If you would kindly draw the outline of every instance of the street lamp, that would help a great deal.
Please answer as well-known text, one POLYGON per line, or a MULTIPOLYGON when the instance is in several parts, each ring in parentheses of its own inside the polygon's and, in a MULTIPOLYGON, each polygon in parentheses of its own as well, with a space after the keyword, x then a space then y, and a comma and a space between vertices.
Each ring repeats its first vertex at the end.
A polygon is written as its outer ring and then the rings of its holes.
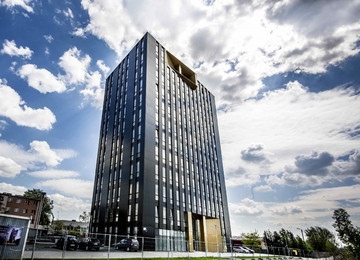
POLYGON ((219 248, 218 241, 217 230, 217 226, 215 223, 214 225, 216 237, 217 251, 219 255, 219 248))
POLYGON ((143 260, 144 248, 144 237, 146 232, 147 234, 147 227, 143 227, 142 238, 142 258, 143 260))
POLYGON ((31 260, 33 260, 34 254, 35 249, 37 240, 38 232, 41 216, 41 210, 42 212, 44 198, 46 194, 45 192, 41 192, 42 197, 41 198, 41 202, 38 213, 37 215, 38 215, 36 226, 36 230, 34 242, 33 247, 31 258, 31 260))
MULTIPOLYGON (((305 243, 303 231, 304 230, 300 228, 296 228, 300 230, 301 230, 302 235, 303 243, 305 243)), ((303 257, 304 255, 304 249, 302 249, 303 251, 303 257)), ((304 247, 304 244, 303 245, 304 247)))
POLYGON ((296 228, 300 230, 301 230, 302 236, 303 241, 305 242, 304 238, 303 229, 299 228, 296 228))

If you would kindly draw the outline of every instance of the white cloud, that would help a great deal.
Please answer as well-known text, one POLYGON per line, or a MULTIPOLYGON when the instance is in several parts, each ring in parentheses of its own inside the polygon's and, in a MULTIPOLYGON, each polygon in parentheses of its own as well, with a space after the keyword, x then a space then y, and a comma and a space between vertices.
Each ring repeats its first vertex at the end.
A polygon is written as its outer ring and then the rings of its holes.
POLYGON ((106 41, 109 46, 120 54, 126 49, 129 49, 133 45, 138 33, 134 27, 133 19, 126 10, 121 2, 115 0, 95 1, 90 1, 86 0, 82 2, 83 9, 88 10, 91 21, 86 27, 77 29, 74 33, 75 35, 82 36, 89 32, 106 41), (103 10, 100 12, 97 10, 103 10))
POLYGON ((44 38, 50 43, 55 39, 51 36, 53 35, 44 35, 44 38))
POLYGON ((274 191, 270 186, 266 185, 261 185, 254 187, 254 191, 261 192, 274 192, 274 191))
POLYGON ((63 159, 67 159, 72 158, 77 156, 77 152, 71 149, 52 149, 56 154, 58 156, 63 159))
POLYGON ((37 140, 30 142, 30 148, 31 146, 30 152, 32 153, 36 153, 39 162, 42 162, 49 166, 55 166, 59 164, 64 159, 59 156, 52 150, 51 149, 47 142, 43 141, 35 141, 37 140))
POLYGON ((93 183, 92 181, 88 181, 72 178, 63 178, 61 179, 53 179, 40 182, 38 184, 40 187, 54 190, 60 192, 63 194, 70 196, 74 196, 79 198, 90 199, 92 198, 93 183))
MULTIPOLYGON (((65 71, 65 75, 61 78, 69 84, 76 84, 81 86, 85 86, 85 88, 81 89, 80 92, 84 97, 84 102, 81 103, 82 107, 87 101, 93 106, 97 108, 102 108, 103 96, 103 85, 102 76, 99 71, 90 71, 89 68, 91 60, 90 56, 86 54, 82 55, 81 51, 74 47, 64 53, 60 58, 59 65, 65 71)), ((104 73, 110 69, 99 59, 96 64, 104 73)))
MULTIPOLYGON (((332 216, 334 210, 341 207, 344 207, 347 203, 356 201, 358 198, 358 192, 360 185, 353 185, 351 186, 340 186, 332 188, 323 188, 305 191, 301 192, 299 197, 297 197, 286 203, 272 203, 267 206, 272 214, 267 217, 271 218, 273 222, 281 222, 285 225, 293 225, 294 223, 298 223, 298 225, 315 226, 317 225, 322 226, 325 224, 323 220, 325 218, 327 222, 331 222, 330 216, 332 216)), ((346 209, 350 215, 360 215, 360 207, 348 206, 346 209)))
POLYGON ((60 80, 50 72, 45 69, 38 69, 36 65, 32 64, 25 64, 18 70, 18 74, 21 78, 26 79, 28 84, 35 89, 44 94, 49 92, 56 92, 60 93, 66 91, 66 86, 64 82, 60 80))
POLYGON ((90 56, 86 55, 83 57, 81 57, 81 52, 75 46, 64 53, 60 58, 59 66, 64 69, 66 73, 65 78, 70 84, 80 84, 85 82, 86 81, 87 71, 91 60, 90 56))
MULTIPOLYGON (((265 169, 260 165, 244 161, 240 163, 245 173, 259 175, 278 174, 284 172, 286 165, 293 165, 296 157, 302 154, 306 155, 311 154, 315 148, 320 151, 324 151, 336 158, 350 153, 357 146, 350 134, 360 123, 360 117, 356 111, 360 111, 360 104, 357 99, 354 88, 341 86, 333 89, 317 93, 309 92, 307 88, 296 82, 289 82, 285 88, 266 93, 262 99, 257 100, 251 99, 225 113, 218 114, 225 172, 235 171, 240 166, 239 157, 242 151, 249 150, 248 143, 262 143, 267 147, 271 147, 271 162, 265 169), (246 143, 242 137, 247 137, 246 143)), ((268 179, 268 183, 287 184, 314 185, 321 184, 324 180, 318 177, 300 175, 295 173, 290 174, 284 173, 281 177, 273 176, 268 179)), ((228 179, 227 185, 241 184, 242 180, 228 179)))
POLYGON ((104 90, 101 85, 102 81, 100 80, 102 79, 101 74, 97 71, 95 71, 95 72, 87 74, 86 82, 86 86, 84 89, 80 90, 80 93, 84 96, 85 100, 86 101, 90 101, 91 105, 97 108, 102 108, 103 102, 104 90))
POLYGON ((59 216, 59 219, 64 220, 75 219, 77 220, 79 215, 84 211, 88 212, 90 211, 91 205, 90 201, 88 201, 73 197, 67 197, 61 194, 57 193, 49 195, 50 199, 54 201, 54 207, 53 212, 56 218, 59 216), (58 213, 58 215, 55 214, 58 213))
POLYGON ((27 174, 33 177, 39 178, 56 179, 66 178, 77 177, 79 176, 79 173, 74 171, 63 170, 53 169, 50 169, 41 171, 28 172, 27 174))
POLYGON ((3 0, 0 2, 0 6, 4 6, 11 9, 15 7, 15 6, 19 6, 23 8, 28 12, 29 12, 33 13, 34 12, 32 7, 29 4, 34 0, 3 0))
POLYGON ((67 17, 72 18, 70 19, 74 18, 74 16, 71 9, 69 7, 67 10, 63 11, 64 15, 67 17))
POLYGON ((99 68, 102 72, 105 77, 107 74, 110 70, 111 69, 107 66, 106 65, 103 60, 98 60, 96 63, 99 68))
POLYGON ((0 115, 7 117, 13 121, 18 125, 22 126, 33 127, 39 130, 51 130, 52 126, 56 121, 55 115, 47 107, 36 109, 31 108, 25 105, 25 103, 14 89, 6 85, 6 81, 0 79, 0 115))
POLYGON ((0 53, 5 54, 12 56, 18 56, 22 57, 26 59, 30 59, 32 55, 33 51, 30 50, 29 47, 25 47, 25 48, 21 46, 18 48, 14 40, 10 41, 9 40, 5 40, 3 44, 3 48, 1 49, 0 53))
POLYGON ((8 124, 5 120, 0 120, 0 130, 4 130, 5 128, 8 124))
POLYGON ((21 166, 16 163, 16 162, 9 158, 6 158, 2 156, 0 156, 0 176, 6 178, 12 178, 19 174, 21 170, 21 166))
POLYGON ((307 176, 303 174, 297 173, 282 173, 284 174, 277 175, 273 175, 269 176, 266 180, 266 183, 270 185, 274 185, 274 184, 282 186, 286 185, 291 186, 300 187, 304 187, 308 186, 313 187, 318 186, 330 180, 332 178, 327 178, 316 176, 307 176))
POLYGON ((64 150, 55 149, 51 149, 48 144, 44 141, 39 141, 35 140, 30 143, 30 149, 27 150, 23 147, 6 141, 0 140, 0 156, 4 157, 9 158, 15 162, 22 167, 22 170, 27 170, 31 171, 45 168, 48 166, 53 166, 57 165, 62 161, 67 158, 71 158, 71 155, 76 156, 76 152, 68 149, 64 150))
POLYGON ((296 206, 292 206, 288 207, 287 206, 283 206, 283 207, 276 208, 272 208, 271 210, 273 214, 283 216, 285 215, 289 215, 298 214, 303 212, 301 208, 296 206))
POLYGON ((229 187, 241 186, 243 185, 250 186, 254 184, 254 183, 258 183, 261 179, 259 174, 251 173, 247 174, 243 174, 235 177, 232 177, 232 176, 226 179, 226 186, 229 187))
POLYGON ((259 216, 263 214, 264 212, 262 207, 261 204, 254 201, 250 199, 246 198, 242 200, 237 204, 229 203, 229 208, 231 212, 231 214, 237 215, 248 216, 259 216))
POLYGON ((226 104, 242 101, 255 96, 263 86, 262 79, 280 73, 299 71, 315 74, 325 72, 326 68, 358 53, 359 49, 356 45, 360 29, 360 25, 355 18, 357 14, 354 2, 341 3, 333 0, 330 5, 318 4, 313 7, 310 2, 292 1, 263 2, 248 2, 244 3, 234 0, 216 1, 208 7, 201 1, 185 1, 180 4, 167 1, 144 1, 140 4, 136 2, 121 2, 113 0, 86 0, 81 3, 91 18, 86 28, 78 28, 75 34, 81 36, 90 33, 103 40, 122 58, 126 50, 130 49, 147 29, 173 53, 191 67, 202 62, 200 68, 196 69, 200 80, 216 95, 218 104, 226 104), (343 21, 336 19, 345 15, 328 16, 329 5, 334 10, 342 10, 350 15, 343 21), (320 13, 311 17, 311 23, 305 22, 308 26, 304 27, 304 9, 320 13), (326 31, 321 28, 326 20, 326 31), (284 14, 291 14, 282 19, 284 14), (162 12, 166 8, 166 13, 162 12))
POLYGON ((25 191, 29 190, 26 187, 22 186, 14 186, 14 185, 2 182, 0 182, 0 190, 3 192, 9 193, 17 195, 23 195, 25 191))

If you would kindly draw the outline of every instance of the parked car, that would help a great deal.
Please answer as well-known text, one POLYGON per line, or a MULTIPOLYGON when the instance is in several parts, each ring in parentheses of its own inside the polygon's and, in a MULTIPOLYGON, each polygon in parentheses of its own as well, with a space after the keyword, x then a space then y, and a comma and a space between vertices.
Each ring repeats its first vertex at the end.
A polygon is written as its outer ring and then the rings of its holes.
POLYGON ((241 247, 244 251, 246 253, 251 253, 250 250, 249 251, 246 247, 242 246, 241 247))
POLYGON ((100 241, 98 239, 94 238, 87 237, 82 239, 81 240, 79 244, 79 248, 84 249, 88 251, 89 250, 94 250, 99 251, 100 247, 100 241))
POLYGON ((242 247, 238 246, 234 247, 233 248, 233 252, 240 253, 246 253, 246 252, 242 247))
POLYGON ((249 248, 245 246, 242 247, 247 250, 251 253, 252 253, 252 254, 256 252, 254 250, 249 248))
POLYGON ((62 249, 64 248, 64 244, 66 241, 66 250, 71 250, 69 249, 77 250, 79 244, 75 236, 63 236, 57 241, 56 246, 57 248, 62 249))
POLYGON ((137 239, 130 238, 127 238, 123 239, 119 242, 112 245, 116 248, 116 249, 130 251, 138 251, 139 247, 139 243, 137 239))

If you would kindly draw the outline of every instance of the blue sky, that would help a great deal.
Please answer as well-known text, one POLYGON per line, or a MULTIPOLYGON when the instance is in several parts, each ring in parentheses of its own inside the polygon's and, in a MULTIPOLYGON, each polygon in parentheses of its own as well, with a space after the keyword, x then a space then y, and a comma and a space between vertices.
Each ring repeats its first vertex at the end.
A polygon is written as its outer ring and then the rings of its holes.
POLYGON ((54 200, 54 218, 77 219, 82 212, 90 209, 104 86, 104 79, 147 30, 168 49, 196 71, 198 78, 216 97, 224 166, 233 235, 254 231, 288 229, 299 235, 299 229, 317 225, 332 230, 332 212, 341 206, 348 211, 355 225, 360 225, 360 22, 360 1, 238 1, 234 0, 212 1, 143 1, 91 0, 75 1, 0 0, 0 178, 0 191, 22 194, 28 189, 38 188, 44 190, 54 200))

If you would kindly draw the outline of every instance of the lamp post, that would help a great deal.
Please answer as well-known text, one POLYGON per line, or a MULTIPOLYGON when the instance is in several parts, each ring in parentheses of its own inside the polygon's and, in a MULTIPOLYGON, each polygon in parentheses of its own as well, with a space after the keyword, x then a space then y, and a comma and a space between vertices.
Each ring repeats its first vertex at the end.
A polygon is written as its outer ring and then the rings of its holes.
MULTIPOLYGON (((303 231, 304 230, 300 228, 296 228, 300 230, 301 230, 302 235, 303 243, 305 243, 303 231)), ((303 257, 304 255, 304 249, 302 249, 303 251, 303 257)), ((303 246, 304 246, 304 245, 303 244, 303 246)))
POLYGON ((214 225, 216 237, 217 250, 218 256, 219 254, 219 250, 218 239, 217 230, 217 226, 215 223, 214 225))
POLYGON ((296 228, 300 230, 301 230, 302 236, 303 241, 305 242, 304 238, 303 229, 299 228, 296 228))
POLYGON ((143 260, 144 250, 144 237, 146 232, 147 234, 147 227, 143 227, 142 240, 142 258, 143 260))
POLYGON ((38 215, 36 226, 36 230, 34 242, 33 247, 31 258, 31 260, 33 260, 34 254, 35 249, 37 240, 38 232, 41 216, 41 213, 43 205, 44 198, 46 194, 45 192, 41 192, 42 197, 41 198, 41 202, 38 213, 37 215, 38 215))

